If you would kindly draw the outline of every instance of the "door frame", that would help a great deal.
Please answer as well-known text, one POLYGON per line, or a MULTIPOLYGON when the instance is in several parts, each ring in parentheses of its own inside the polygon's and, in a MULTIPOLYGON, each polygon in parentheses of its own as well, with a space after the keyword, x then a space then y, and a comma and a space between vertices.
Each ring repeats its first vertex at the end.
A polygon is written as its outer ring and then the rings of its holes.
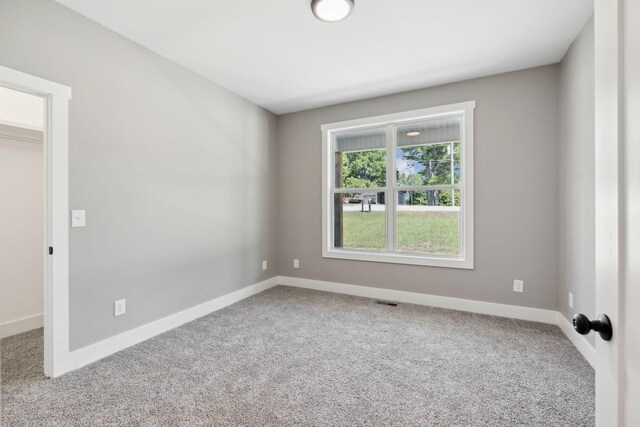
POLYGON ((634 295, 638 295, 638 274, 637 260, 639 248, 637 218, 640 211, 638 200, 638 163, 640 159, 640 151, 637 147, 640 124, 637 120, 640 102, 640 94, 637 76, 640 69, 640 40, 637 24, 640 8, 636 0, 595 0, 594 5, 595 53, 595 82, 596 240, 596 313, 609 315, 613 328, 613 338, 608 342, 596 337, 596 426, 636 426, 640 418, 637 402, 639 380, 634 369, 638 342, 637 333, 633 332, 638 317, 632 303, 634 295))
POLYGON ((43 157, 45 194, 44 207, 44 244, 43 251, 44 275, 43 279, 44 299, 43 315, 44 327, 44 374, 49 377, 55 377, 65 373, 69 350, 69 188, 68 136, 69 132, 69 102, 71 98, 71 88, 60 84, 2 66, 0 66, 0 86, 6 87, 39 96, 44 99, 43 157), (49 248, 53 248, 53 255, 49 255, 49 248))

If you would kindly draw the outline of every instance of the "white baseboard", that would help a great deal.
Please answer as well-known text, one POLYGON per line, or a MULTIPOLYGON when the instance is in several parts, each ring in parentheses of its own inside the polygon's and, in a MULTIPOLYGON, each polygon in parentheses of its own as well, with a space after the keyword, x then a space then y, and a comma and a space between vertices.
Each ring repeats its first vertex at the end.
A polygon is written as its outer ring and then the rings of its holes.
MULTIPOLYGON (((177 327, 278 285, 282 285, 331 292, 371 298, 443 308, 558 325, 589 363, 594 366, 595 350, 584 337, 576 334, 568 320, 557 311, 455 298, 401 291, 282 276, 277 276, 182 311, 69 353, 64 365, 64 373, 74 370, 177 327)), ((41 322, 31 330, 42 326, 42 316, 39 316, 41 322)), ((3 324, 2 333, 6 332, 3 324)))
POLYGON ((590 364, 595 369, 596 350, 587 340, 585 336, 578 334, 573 328, 572 323, 559 312, 557 312, 557 324, 576 348, 590 364))
POLYGON ((590 364, 595 369, 595 348, 587 341, 585 337, 576 333, 571 324, 560 312, 550 310, 462 299, 378 288, 283 276, 277 277, 278 284, 289 286, 351 295, 407 303, 450 309, 518 319, 558 325, 570 341, 590 364))
POLYGON ((557 311, 519 306, 440 296, 379 288, 354 285, 282 276, 278 276, 278 283, 283 285, 339 293, 370 298, 394 301, 477 313, 552 324, 557 324, 557 311))
POLYGON ((7 322, 0 324, 0 338, 3 338, 25 332, 43 327, 43 314, 38 314, 7 322))
POLYGON ((264 281, 241 289, 155 321, 69 353, 64 365, 64 372, 68 372, 89 364, 129 347, 149 339, 157 335, 197 319, 273 287, 277 285, 277 278, 273 277, 264 281))

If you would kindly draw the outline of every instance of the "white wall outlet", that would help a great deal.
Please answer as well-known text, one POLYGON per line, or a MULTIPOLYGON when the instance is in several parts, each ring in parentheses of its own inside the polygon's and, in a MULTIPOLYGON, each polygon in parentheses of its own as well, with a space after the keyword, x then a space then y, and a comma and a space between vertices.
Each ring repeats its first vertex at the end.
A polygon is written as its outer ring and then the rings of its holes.
POLYGON ((125 314, 126 312, 126 299, 123 299, 115 301, 114 306, 114 316, 120 316, 125 314))
POLYGON ((524 290, 524 281, 522 280, 514 280, 513 285, 513 292, 517 292, 522 293, 524 290))
POLYGON ((73 228, 82 227, 86 227, 85 212, 84 210, 72 210, 71 213, 71 227, 73 228))
POLYGON ((295 269, 298 269, 299 267, 299 259, 294 259, 293 261, 293 265, 295 269))
POLYGON ((573 308, 574 302, 573 294, 574 293, 570 292, 568 294, 568 304, 570 308, 573 308))
POLYGON ((262 269, 263 271, 267 270, 267 265, 268 267, 267 260, 263 260, 262 265, 262 269))

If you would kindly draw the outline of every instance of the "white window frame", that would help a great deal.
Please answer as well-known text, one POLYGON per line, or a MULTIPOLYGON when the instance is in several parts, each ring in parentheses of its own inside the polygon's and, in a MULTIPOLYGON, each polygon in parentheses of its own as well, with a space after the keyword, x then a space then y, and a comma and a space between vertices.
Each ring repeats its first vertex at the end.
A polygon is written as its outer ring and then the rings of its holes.
MULTIPOLYGON (((328 258, 441 267, 467 269, 474 269, 474 230, 473 175, 474 118, 475 100, 459 103, 417 110, 347 121, 325 124, 321 125, 322 135, 322 233, 323 257, 328 258), (393 251, 395 243, 395 221, 396 201, 393 196, 397 189, 395 171, 396 125, 421 120, 443 118, 449 116, 461 116, 460 136, 461 152, 461 177, 460 181, 461 197, 460 215, 461 221, 461 256, 399 253, 393 251), (334 235, 334 214, 333 199, 335 191, 333 163, 335 134, 371 127, 386 127, 387 137, 387 180, 385 189, 385 202, 387 251, 370 251, 357 249, 335 248, 332 236, 334 235)), ((411 187, 401 187, 410 191, 411 187)), ((361 189, 366 192, 373 189, 361 189)))

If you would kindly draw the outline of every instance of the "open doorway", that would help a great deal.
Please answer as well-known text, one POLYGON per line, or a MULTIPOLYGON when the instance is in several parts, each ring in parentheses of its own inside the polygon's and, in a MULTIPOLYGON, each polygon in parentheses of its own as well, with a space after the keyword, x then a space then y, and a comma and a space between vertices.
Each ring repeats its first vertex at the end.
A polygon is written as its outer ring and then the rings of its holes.
POLYGON ((68 130, 68 110, 72 92, 69 87, 18 71, 0 66, 0 97, 5 117, 1 117, 4 135, 2 158, 2 182, 3 200, 1 206, 3 242, 3 254, 11 264, 11 278, 3 263, 0 313, 2 337, 42 327, 44 360, 43 372, 47 377, 56 377, 69 370, 69 291, 68 130), (25 251, 18 251, 15 245, 22 245, 25 251), (11 243, 4 242, 5 238, 11 238, 11 243))
POLYGON ((0 283, 0 339, 32 331, 42 336, 44 302, 44 264, 43 251, 45 247, 45 209, 44 140, 45 103, 42 97, 0 86, 0 242, 0 269, 2 276, 0 283))

